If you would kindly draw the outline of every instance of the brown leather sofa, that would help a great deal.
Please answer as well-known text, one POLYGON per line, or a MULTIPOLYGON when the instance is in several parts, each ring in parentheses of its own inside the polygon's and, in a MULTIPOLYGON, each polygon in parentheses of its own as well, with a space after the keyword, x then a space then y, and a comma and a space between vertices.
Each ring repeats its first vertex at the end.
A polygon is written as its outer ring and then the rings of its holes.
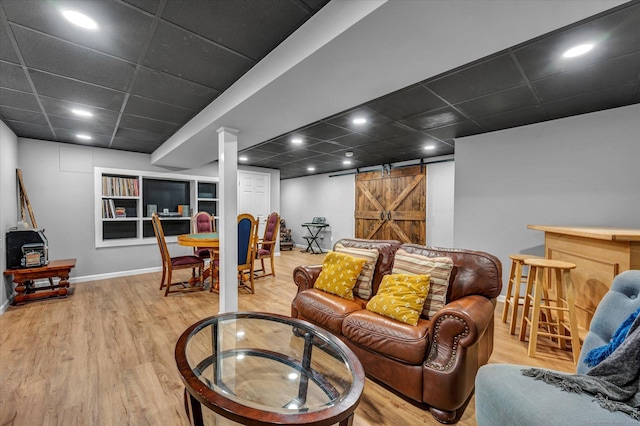
POLYGON ((373 294, 375 294, 384 275, 391 273, 395 253, 400 246, 410 253, 417 253, 430 257, 446 256, 452 258, 454 265, 449 282, 445 307, 429 320, 423 314, 416 327, 366 310, 366 301, 358 298, 352 301, 312 288, 323 266, 299 266, 292 272, 298 291, 291 305, 292 317, 306 320, 331 332, 342 339, 359 358, 368 376, 430 411, 437 420, 443 423, 456 423, 460 416, 459 409, 464 406, 473 391, 475 377, 479 367, 487 363, 493 349, 494 307, 502 285, 501 263, 495 256, 482 252, 460 249, 433 248, 387 240, 342 239, 338 242, 347 247, 377 249, 379 254, 373 279, 373 294))

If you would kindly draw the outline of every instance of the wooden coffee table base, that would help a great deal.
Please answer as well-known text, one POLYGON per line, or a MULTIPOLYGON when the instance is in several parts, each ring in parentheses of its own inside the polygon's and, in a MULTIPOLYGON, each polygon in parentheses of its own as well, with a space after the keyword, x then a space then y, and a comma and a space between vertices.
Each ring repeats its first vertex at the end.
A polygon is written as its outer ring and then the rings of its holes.
POLYGON ((4 271, 4 275, 13 275, 13 280, 16 285, 15 289, 17 293, 13 301, 13 305, 22 305, 27 301, 55 297, 66 297, 69 293, 69 284, 68 280, 70 271, 75 267, 76 259, 52 260, 48 265, 34 268, 27 268, 9 269, 4 271), (51 285, 42 287, 35 287, 34 280, 48 278, 51 285), (53 278, 59 278, 58 284, 54 284, 53 278))

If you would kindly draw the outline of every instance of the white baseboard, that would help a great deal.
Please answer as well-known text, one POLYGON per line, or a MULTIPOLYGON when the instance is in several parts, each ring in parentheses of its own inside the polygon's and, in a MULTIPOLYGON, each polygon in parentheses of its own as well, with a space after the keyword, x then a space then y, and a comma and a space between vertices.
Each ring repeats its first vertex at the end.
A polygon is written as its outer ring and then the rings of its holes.
POLYGON ((77 283, 91 281, 101 280, 136 275, 158 272, 162 271, 162 267, 154 267, 152 268, 147 268, 134 270, 114 272, 110 273, 91 275, 79 277, 74 277, 69 279, 69 283, 77 283))
POLYGON ((13 300, 13 295, 7 299, 0 307, 0 315, 4 313, 8 308, 12 302, 13 300))

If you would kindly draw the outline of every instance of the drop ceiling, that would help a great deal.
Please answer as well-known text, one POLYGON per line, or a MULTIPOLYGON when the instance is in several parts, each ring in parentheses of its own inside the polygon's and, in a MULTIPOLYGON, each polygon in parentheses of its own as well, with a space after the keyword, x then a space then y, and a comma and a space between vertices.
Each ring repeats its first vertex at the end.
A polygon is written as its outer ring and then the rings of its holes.
MULTIPOLYGON (((0 116, 18 136, 69 143, 84 143, 76 139, 78 131, 92 134, 91 146, 157 154, 205 111, 224 98, 221 94, 229 90, 262 61, 288 37, 336 2, 303 0, 191 1, 34 1, 2 0, 0 12, 0 116), (77 6, 100 22, 106 34, 92 38, 65 23, 56 8, 77 6), (95 113, 91 120, 74 117, 69 109, 80 106, 95 113)), ((290 120, 280 124, 276 133, 258 130, 251 135, 252 146, 240 146, 247 165, 279 169, 282 179, 454 154, 456 138, 561 118, 640 102, 640 2, 632 1, 562 27, 505 47, 459 66, 409 82, 388 93, 361 97, 354 103, 345 91, 340 110, 316 110, 323 115, 305 122, 290 120), (560 55, 571 46, 589 41, 595 44, 591 53, 566 60, 560 55), (343 164, 346 152, 352 152, 351 165, 343 164), (351 121, 358 116, 368 121, 358 126, 351 121), (293 138, 301 139, 302 144, 291 144, 293 138)), ((420 54, 405 36, 406 44, 396 47, 420 54)), ((310 76, 304 84, 312 86, 321 79, 310 76)), ((407 4, 389 2, 379 10, 407 4)), ((437 64, 440 56, 434 55, 427 59, 437 64)))

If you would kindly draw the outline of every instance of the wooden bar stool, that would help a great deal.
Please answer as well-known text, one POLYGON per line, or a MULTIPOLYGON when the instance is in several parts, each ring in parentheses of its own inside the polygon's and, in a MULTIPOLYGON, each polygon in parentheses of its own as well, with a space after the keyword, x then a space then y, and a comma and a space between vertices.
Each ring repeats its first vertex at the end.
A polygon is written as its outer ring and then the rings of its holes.
POLYGON ((558 338, 560 348, 565 348, 565 340, 571 340, 573 359, 577 365, 580 349, 580 345, 575 308, 575 297, 573 283, 571 277, 570 270, 576 268, 575 264, 567 262, 547 259, 525 259, 524 264, 529 266, 529 276, 528 276, 520 334, 520 341, 525 339, 527 324, 531 324, 531 330, 529 338, 528 357, 535 357, 538 335, 558 338), (550 284, 555 284, 555 307, 548 298, 543 304, 543 294, 548 286, 544 286, 547 277, 554 278, 550 284), (557 310, 557 320, 553 322, 548 314, 545 322, 540 320, 541 308, 548 312, 557 310), (540 325, 546 325, 550 328, 546 332, 539 330, 540 325), (569 321, 565 321, 565 313, 569 314, 569 321), (531 318, 528 317, 530 308, 533 308, 531 318))
POLYGON ((519 306, 524 304, 524 296, 520 296, 521 285, 527 283, 528 274, 523 273, 525 259, 542 259, 538 256, 522 254, 513 254, 509 256, 511 263, 510 271, 502 316, 502 323, 507 323, 509 308, 511 308, 511 315, 509 331, 511 335, 515 334, 515 330, 517 319, 519 306))

